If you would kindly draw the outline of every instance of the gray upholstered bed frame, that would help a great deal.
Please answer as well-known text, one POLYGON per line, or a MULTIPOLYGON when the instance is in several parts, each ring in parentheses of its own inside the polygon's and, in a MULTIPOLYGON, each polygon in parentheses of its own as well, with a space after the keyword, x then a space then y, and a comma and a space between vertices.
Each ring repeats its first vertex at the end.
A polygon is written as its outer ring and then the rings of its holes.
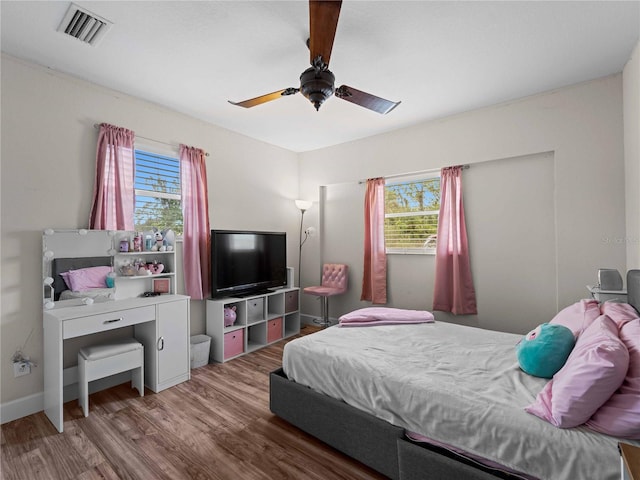
MULTIPOLYGON (((394 480, 447 480, 454 479, 477 480, 513 479, 522 478, 480 466, 445 449, 412 442, 405 437, 403 429, 376 418, 347 404, 289 380, 281 369, 270 373, 270 409, 276 415, 335 448, 394 480)), ((640 312, 640 270, 630 270, 627 274, 628 302, 640 312)))
POLYGON ((455 478, 470 480, 494 480, 498 478, 521 478, 504 474, 479 466, 472 466, 471 462, 444 449, 413 443, 405 437, 403 428, 395 426, 359 410, 343 402, 317 392, 288 379, 281 368, 270 373, 270 409, 276 415, 331 446, 394 480, 448 480, 455 478))

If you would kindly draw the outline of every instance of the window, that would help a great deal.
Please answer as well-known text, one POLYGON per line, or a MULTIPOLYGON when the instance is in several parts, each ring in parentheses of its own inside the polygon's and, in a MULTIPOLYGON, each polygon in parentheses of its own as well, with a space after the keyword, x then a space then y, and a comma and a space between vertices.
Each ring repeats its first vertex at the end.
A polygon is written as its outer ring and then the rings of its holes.
POLYGON ((428 177, 396 179, 393 183, 386 183, 385 188, 385 241, 387 253, 435 253, 440 200, 440 177, 438 173, 428 177))
POLYGON ((135 199, 134 226, 137 231, 147 231, 156 228, 160 230, 172 229, 176 235, 183 235, 183 223, 181 206, 180 175, 179 158, 141 150, 135 150, 135 199))

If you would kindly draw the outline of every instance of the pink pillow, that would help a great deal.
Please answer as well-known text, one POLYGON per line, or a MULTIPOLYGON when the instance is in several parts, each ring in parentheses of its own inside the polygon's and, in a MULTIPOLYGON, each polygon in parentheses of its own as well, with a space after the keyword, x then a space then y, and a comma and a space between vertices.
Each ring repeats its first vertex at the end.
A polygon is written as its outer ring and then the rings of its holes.
POLYGON ((619 329, 629 321, 639 318, 640 316, 634 307, 627 303, 626 303, 608 301, 601 304, 600 309, 602 314, 606 315, 616 323, 619 329))
POLYGON ((69 272, 62 272, 64 273, 60 273, 60 275, 63 279, 68 289, 72 289, 71 284, 71 282, 69 278, 69 272))
POLYGON ((640 440, 640 318, 625 324, 620 331, 620 337, 629 351, 629 368, 623 384, 613 395, 591 418, 587 423, 587 426, 599 432, 622 438, 640 440))
POLYGON ((549 323, 562 325, 570 329, 576 338, 587 328, 592 324, 595 319, 601 315, 599 305, 597 301, 592 299, 584 299, 561 310, 549 323))
POLYGON ((65 279, 65 281, 73 291, 80 291, 95 288, 103 288, 107 287, 106 280, 107 274, 111 272, 111 266, 98 266, 96 267, 90 267, 77 270, 69 270, 65 279))
POLYGON ((554 375, 537 397, 534 403, 525 408, 527 412, 537 416, 558 427, 565 428, 575 427, 584 423, 607 401, 623 382, 629 365, 629 354, 625 345, 619 338, 617 325, 608 317, 604 315, 595 320, 579 337, 573 350, 562 369, 554 375))

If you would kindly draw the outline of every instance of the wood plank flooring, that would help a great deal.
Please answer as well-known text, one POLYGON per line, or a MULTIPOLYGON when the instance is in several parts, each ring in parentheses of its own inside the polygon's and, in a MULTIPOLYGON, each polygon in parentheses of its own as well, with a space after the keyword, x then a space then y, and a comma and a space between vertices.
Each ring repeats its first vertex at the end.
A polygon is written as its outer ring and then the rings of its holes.
MULTIPOLYGON (((64 433, 59 434, 42 412, 6 424, 1 427, 1 465, 0 478, 8 480, 95 479, 212 479, 216 480, 307 479, 316 480, 339 479, 381 479, 385 477, 317 440, 275 416, 269 410, 268 373, 281 366, 282 350, 287 339, 224 364, 212 364, 192 370, 192 380, 156 394, 147 389, 144 397, 137 396, 137 391, 125 384, 90 395, 90 414, 86 419, 76 401, 64 404, 64 433)), ((318 328, 306 326, 300 334, 313 333, 318 328)))

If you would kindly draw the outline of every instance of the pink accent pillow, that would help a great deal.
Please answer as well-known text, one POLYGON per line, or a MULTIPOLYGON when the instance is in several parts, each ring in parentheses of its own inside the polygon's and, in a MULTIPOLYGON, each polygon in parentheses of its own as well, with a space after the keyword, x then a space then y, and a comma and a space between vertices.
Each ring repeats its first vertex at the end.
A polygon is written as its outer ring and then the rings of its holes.
POLYGON ((608 301, 601 304, 600 309, 602 314, 606 315, 616 323, 619 329, 628 322, 639 318, 640 316, 633 306, 627 303, 626 303, 608 301))
POLYGON ((412 310, 383 307, 369 307, 353 311, 340 317, 339 320, 341 324, 346 323, 371 322, 374 321, 383 321, 391 323, 424 322, 434 322, 434 317, 432 313, 424 310, 412 310))
POLYGON ((640 318, 624 325, 620 331, 620 337, 629 351, 629 368, 623 384, 613 395, 591 418, 586 424, 590 428, 599 432, 622 438, 640 440, 640 318))
POLYGON ((534 403, 525 408, 527 412, 537 416, 558 427, 565 428, 575 427, 584 423, 607 401, 623 382, 629 365, 629 354, 625 345, 619 338, 617 325, 608 317, 604 315, 594 321, 579 337, 573 350, 562 369, 557 372, 538 395, 534 403))
POLYGON ((107 274, 111 272, 111 266, 98 266, 96 267, 91 267, 75 270, 69 270, 65 279, 65 281, 72 291, 80 291, 95 288, 107 288, 106 280, 107 274))
POLYGON ((69 278, 69 272, 62 272, 64 273, 60 273, 60 275, 63 279, 68 289, 72 289, 71 284, 71 282, 69 278))
POLYGON ((598 318, 601 314, 598 302, 592 299, 583 299, 576 303, 565 308, 558 313, 549 323, 562 325, 570 329, 576 338, 598 318))

